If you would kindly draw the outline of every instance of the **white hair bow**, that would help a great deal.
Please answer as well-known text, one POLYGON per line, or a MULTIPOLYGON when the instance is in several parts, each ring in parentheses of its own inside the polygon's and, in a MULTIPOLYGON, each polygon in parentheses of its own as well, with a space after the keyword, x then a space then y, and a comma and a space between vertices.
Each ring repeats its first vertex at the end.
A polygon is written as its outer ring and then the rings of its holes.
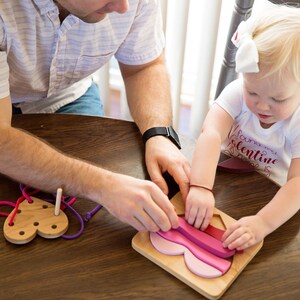
POLYGON ((244 21, 241 22, 231 40, 238 49, 236 55, 236 72, 247 73, 255 73, 259 72, 258 62, 259 58, 258 51, 256 45, 253 40, 252 35, 252 31, 253 26, 249 18, 246 22, 244 21))

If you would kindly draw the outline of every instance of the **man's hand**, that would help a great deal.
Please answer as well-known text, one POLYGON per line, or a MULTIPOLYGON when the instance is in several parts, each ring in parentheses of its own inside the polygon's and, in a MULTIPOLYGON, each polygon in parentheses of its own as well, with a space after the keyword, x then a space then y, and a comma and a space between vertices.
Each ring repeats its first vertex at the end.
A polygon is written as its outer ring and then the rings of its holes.
POLYGON ((139 231, 147 231, 147 230, 155 232, 159 230, 167 231, 178 226, 178 218, 174 207, 165 194, 151 181, 137 179, 129 176, 113 173, 110 174, 108 179, 109 185, 103 192, 101 202, 109 212, 120 220, 129 224, 139 231))
POLYGON ((166 182, 163 177, 163 173, 167 172, 173 177, 175 181, 179 186, 182 196, 182 197, 185 202, 189 189, 190 167, 189 161, 187 159, 172 142, 165 137, 161 136, 156 136, 149 139, 146 143, 146 150, 145 157, 147 169, 151 179, 167 196, 168 192, 168 187, 166 182))

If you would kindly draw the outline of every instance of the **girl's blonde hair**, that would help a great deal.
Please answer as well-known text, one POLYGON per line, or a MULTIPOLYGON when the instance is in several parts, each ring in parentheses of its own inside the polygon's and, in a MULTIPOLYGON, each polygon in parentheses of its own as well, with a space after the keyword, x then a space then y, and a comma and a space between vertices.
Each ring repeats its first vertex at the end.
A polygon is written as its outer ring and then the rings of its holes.
POLYGON ((259 68, 263 68, 267 70, 266 76, 276 73, 281 77, 287 75, 291 75, 296 80, 300 82, 300 8, 283 5, 277 5, 269 11, 267 10, 254 16, 254 22, 253 39, 257 47, 259 55, 259 68))

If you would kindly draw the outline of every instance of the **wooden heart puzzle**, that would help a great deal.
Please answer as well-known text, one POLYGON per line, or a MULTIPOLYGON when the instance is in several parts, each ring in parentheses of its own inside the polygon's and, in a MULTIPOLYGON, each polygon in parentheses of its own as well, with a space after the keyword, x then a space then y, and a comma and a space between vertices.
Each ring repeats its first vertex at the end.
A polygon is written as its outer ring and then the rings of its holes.
MULTIPOLYGON (((245 250, 241 253, 238 253, 233 256, 231 265, 228 271, 220 277, 214 278, 205 278, 194 274, 186 265, 183 255, 170 256, 162 253, 155 249, 150 240, 150 232, 139 232, 134 237, 132 241, 132 245, 135 250, 186 284, 204 296, 209 299, 219 299, 234 281, 237 277, 262 247, 263 242, 253 246, 245 250)), ((215 209, 213 218, 211 225, 224 230, 232 223, 236 221, 229 216, 217 209, 215 209)), ((176 209, 178 215, 184 214, 184 209, 180 193, 177 193, 171 200, 176 209)))

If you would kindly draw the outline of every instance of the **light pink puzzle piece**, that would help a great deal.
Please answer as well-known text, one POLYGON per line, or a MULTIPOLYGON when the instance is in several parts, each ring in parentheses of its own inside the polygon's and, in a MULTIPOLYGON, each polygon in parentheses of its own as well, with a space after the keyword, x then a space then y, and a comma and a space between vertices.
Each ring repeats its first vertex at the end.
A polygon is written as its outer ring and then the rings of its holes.
POLYGON ((156 233, 152 232, 150 234, 150 240, 153 246, 160 252, 167 255, 184 255, 185 262, 189 270, 195 274, 202 277, 209 278, 214 278, 222 276, 222 272, 208 264, 207 264, 200 260, 196 257, 185 247, 181 245, 167 240, 162 237, 156 233))
POLYGON ((189 250, 195 256, 200 260, 216 268, 220 271, 222 272, 222 274, 226 273, 230 267, 231 263, 231 262, 225 259, 219 257, 207 251, 194 243, 186 237, 176 230, 172 229, 166 232, 160 231, 156 232, 158 234, 169 241, 179 244, 183 246, 189 250))

